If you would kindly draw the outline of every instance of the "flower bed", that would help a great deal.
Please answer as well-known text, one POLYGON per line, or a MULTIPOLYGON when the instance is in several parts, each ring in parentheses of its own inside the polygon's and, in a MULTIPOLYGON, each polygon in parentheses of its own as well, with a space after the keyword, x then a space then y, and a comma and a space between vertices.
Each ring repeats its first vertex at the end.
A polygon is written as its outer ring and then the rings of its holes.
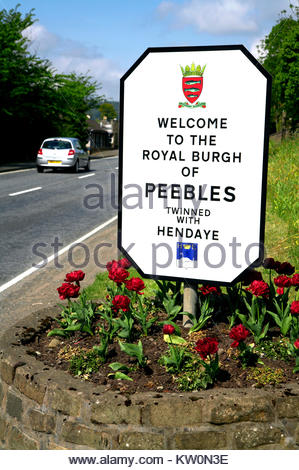
POLYGON ((270 270, 267 284, 256 270, 247 274, 238 286, 225 289, 207 285, 199 287, 200 312, 191 331, 182 327, 181 290, 177 284, 158 282, 155 299, 142 295, 146 288, 141 278, 130 278, 127 260, 108 263, 109 279, 107 299, 96 305, 87 300, 86 293, 80 294, 80 281, 85 277, 82 271, 69 272, 58 292, 61 299, 67 302, 60 311, 52 309, 32 315, 5 333, 0 342, 0 447, 7 449, 299 449, 298 318, 298 302, 294 297, 299 283, 291 265, 265 260, 264 265, 270 270))
POLYGON ((61 300, 67 300, 67 305, 62 307, 61 315, 54 320, 50 318, 47 328, 43 327, 43 332, 34 335, 34 340, 28 341, 25 337, 20 340, 28 343, 27 351, 49 366, 64 370, 84 380, 105 386, 107 390, 117 390, 130 393, 153 390, 167 392, 192 391, 210 388, 247 387, 260 387, 298 381, 299 361, 299 301, 293 299, 299 283, 299 275, 294 273, 294 267, 287 262, 282 263, 269 258, 264 261, 264 266, 268 271, 268 284, 263 280, 260 271, 247 271, 241 282, 233 287, 222 289, 218 287, 206 285, 199 287, 200 312, 190 330, 182 328, 182 297, 180 285, 170 282, 157 282, 156 297, 151 299, 143 295, 146 287, 142 278, 130 277, 128 260, 113 261, 106 264, 109 275, 106 300, 97 306, 87 300, 85 293, 80 294, 80 282, 85 277, 82 271, 68 273, 62 286, 57 289, 61 300))
POLYGON ((256 389, 239 387, 175 393, 159 391, 131 393, 107 390, 107 386, 72 377, 69 373, 47 366, 37 358, 38 354, 29 354, 28 344, 22 345, 20 339, 26 343, 35 337, 37 346, 39 335, 49 327, 49 315, 58 314, 57 310, 46 309, 31 315, 6 331, 0 339, 0 449, 47 449, 51 450, 70 449, 86 450, 91 449, 220 449, 299 449, 299 385, 295 383, 282 384, 256 389))

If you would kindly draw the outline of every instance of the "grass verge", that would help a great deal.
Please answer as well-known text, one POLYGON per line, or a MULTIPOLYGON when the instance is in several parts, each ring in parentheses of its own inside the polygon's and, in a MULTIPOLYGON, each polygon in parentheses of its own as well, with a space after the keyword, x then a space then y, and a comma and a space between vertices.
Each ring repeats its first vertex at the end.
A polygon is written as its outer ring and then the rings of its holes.
POLYGON ((265 244, 267 257, 272 257, 284 261, 288 261, 293 265, 298 266, 299 256, 298 215, 299 206, 298 189, 299 172, 298 167, 299 143, 299 137, 288 138, 282 142, 276 142, 270 139, 269 154, 266 217, 265 244))

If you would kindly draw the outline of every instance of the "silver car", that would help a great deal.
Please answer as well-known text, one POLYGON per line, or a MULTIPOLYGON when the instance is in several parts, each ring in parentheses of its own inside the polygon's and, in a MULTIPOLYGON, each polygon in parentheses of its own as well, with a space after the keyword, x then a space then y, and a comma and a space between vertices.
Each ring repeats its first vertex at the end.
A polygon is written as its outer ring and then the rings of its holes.
POLYGON ((37 170, 40 174, 46 168, 67 168, 77 173, 80 167, 84 167, 86 171, 90 171, 90 158, 87 152, 83 150, 78 139, 70 137, 52 137, 44 140, 38 152, 36 166, 37 164, 37 170))

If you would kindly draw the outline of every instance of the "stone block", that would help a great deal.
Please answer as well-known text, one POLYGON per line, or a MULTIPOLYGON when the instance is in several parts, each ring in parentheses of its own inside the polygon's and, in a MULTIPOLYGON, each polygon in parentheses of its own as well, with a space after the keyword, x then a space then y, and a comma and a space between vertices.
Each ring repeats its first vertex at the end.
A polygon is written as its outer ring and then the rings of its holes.
POLYGON ((137 405, 132 404, 130 400, 128 400, 124 397, 114 397, 108 400, 99 398, 91 404, 91 417, 90 415, 91 422, 98 424, 140 424, 141 420, 141 407, 137 405))
POLYGON ((108 433, 95 430, 86 426, 83 426, 75 422, 67 422, 63 424, 62 431, 61 435, 62 439, 68 442, 79 445, 84 445, 91 449, 103 450, 112 448, 112 441, 111 437, 108 433))
POLYGON ((49 442, 47 449, 48 450, 70 450, 66 447, 62 447, 58 445, 54 442, 49 442))
POLYGON ((0 416, 0 441, 4 441, 7 433, 8 425, 5 419, 5 418, 0 416))
POLYGON ((15 375, 14 384, 19 391, 26 396, 31 399, 40 404, 44 403, 43 402, 46 390, 46 385, 40 381, 38 375, 35 377, 32 373, 31 369, 24 367, 19 367, 16 371, 15 375))
POLYGON ((157 427, 176 427, 198 425, 201 423, 202 415, 202 410, 205 405, 203 400, 194 401, 181 399, 179 397, 175 400, 162 400, 154 403, 148 404, 145 406, 142 412, 142 424, 151 425, 157 427))
POLYGON ((54 442, 49 442, 48 447, 47 445, 47 450, 70 450, 66 447, 63 447, 58 445, 54 442))
POLYGON ((119 444, 118 449, 137 450, 158 450, 165 449, 165 439, 163 435, 164 434, 141 432, 128 431, 126 432, 120 433, 119 438, 119 444))
POLYGON ((299 396, 291 396, 287 397, 281 397, 277 398, 277 412, 279 417, 282 418, 299 418, 299 396))
POLYGON ((256 450, 290 450, 290 449, 285 447, 284 445, 280 444, 267 444, 269 445, 265 445, 256 447, 256 450))
POLYGON ((11 417, 15 418, 20 421, 21 421, 23 412, 23 404, 21 398, 17 396, 9 391, 8 390, 7 396, 6 411, 11 417))
POLYGON ((80 393, 64 390, 62 390, 54 386, 48 389, 46 400, 48 405, 53 409, 67 415, 76 417, 80 415, 82 401, 82 397, 80 393))
POLYGON ((206 422, 214 424, 226 424, 243 421, 260 422, 268 422, 274 419, 274 409, 269 402, 269 399, 265 397, 237 396, 227 397, 223 396, 215 397, 206 401, 203 413, 203 422, 206 422))
POLYGON ((14 379, 15 373, 16 364, 14 360, 8 357, 4 359, 1 359, 0 364, 0 374, 2 378, 8 385, 12 384, 14 379))
POLYGON ((173 444, 175 449, 179 449, 183 450, 185 449, 196 450, 207 449, 205 450, 214 449, 227 449, 227 441, 226 434, 225 430, 221 431, 209 430, 202 429, 202 430, 191 432, 185 431, 187 432, 177 433, 175 434, 173 444))
POLYGON ((295 441, 297 446, 299 446, 299 423, 296 428, 295 435, 295 441))
POLYGON ((49 415, 44 413, 37 410, 30 410, 28 414, 29 418, 30 425, 33 430, 39 432, 52 433, 55 429, 55 424, 56 424, 54 416, 49 415))
POLYGON ((8 434, 8 444, 7 449, 16 450, 35 450, 39 449, 39 446, 37 441, 28 436, 20 430, 15 427, 14 426, 8 434))
POLYGON ((264 423, 247 423, 246 425, 242 424, 238 425, 233 433, 234 444, 233 449, 243 450, 247 449, 248 450, 257 448, 265 445, 274 444, 280 444, 281 438, 282 440, 284 436, 281 429, 273 425, 264 423))
POLYGON ((4 396, 4 392, 2 383, 0 381, 0 408, 1 408, 4 396))

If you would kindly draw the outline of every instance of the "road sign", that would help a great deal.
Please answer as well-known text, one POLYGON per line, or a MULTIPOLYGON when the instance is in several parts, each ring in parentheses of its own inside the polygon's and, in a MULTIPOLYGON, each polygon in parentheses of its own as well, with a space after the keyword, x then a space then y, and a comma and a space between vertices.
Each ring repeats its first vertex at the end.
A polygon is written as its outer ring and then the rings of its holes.
POLYGON ((119 192, 119 248, 133 263, 143 276, 173 279, 184 279, 225 284, 233 283, 248 267, 261 260, 264 234, 268 141, 268 126, 271 77, 243 45, 226 46, 151 48, 145 52, 121 79, 121 106, 119 192))

